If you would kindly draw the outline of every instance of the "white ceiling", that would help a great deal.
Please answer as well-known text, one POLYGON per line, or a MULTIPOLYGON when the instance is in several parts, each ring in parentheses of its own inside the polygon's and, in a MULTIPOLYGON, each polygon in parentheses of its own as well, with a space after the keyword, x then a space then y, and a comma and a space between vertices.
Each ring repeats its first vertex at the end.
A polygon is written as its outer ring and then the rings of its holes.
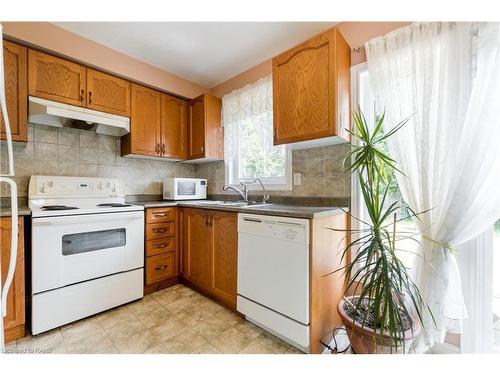
POLYGON ((334 22, 189 22, 55 22, 56 25, 140 60, 197 83, 206 88, 211 88, 303 41, 308 38, 334 25, 334 22))

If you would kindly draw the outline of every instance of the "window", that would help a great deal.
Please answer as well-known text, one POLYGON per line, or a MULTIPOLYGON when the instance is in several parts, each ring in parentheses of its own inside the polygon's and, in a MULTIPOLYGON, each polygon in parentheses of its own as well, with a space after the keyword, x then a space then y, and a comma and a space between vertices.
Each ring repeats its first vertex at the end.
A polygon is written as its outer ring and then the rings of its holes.
MULTIPOLYGON (((353 95, 352 100, 353 104, 353 108, 361 110, 366 118, 368 125, 374 125, 381 115, 384 110, 376 105, 375 99, 370 87, 367 64, 363 63, 352 68, 353 95)), ((409 269, 414 269, 416 258, 415 253, 417 249, 417 242, 410 238, 402 239, 397 240, 396 246, 399 251, 398 256, 409 269)), ((368 219, 368 214, 365 209, 359 183, 355 174, 353 174, 351 185, 351 197, 352 211, 354 216, 366 222, 368 219)), ((417 231, 409 212, 402 207, 397 213, 397 229, 399 233, 405 233, 405 236, 410 237, 417 231)), ((385 207, 387 207, 396 202, 404 203, 402 195, 394 175, 386 199, 385 207)), ((361 229, 359 221, 353 220, 352 225, 354 229, 361 229)), ((392 217, 388 220, 393 221, 392 217)), ((387 148, 387 145, 382 146, 387 148)))
MULTIPOLYGON (((468 318, 463 321, 463 332, 457 340, 452 336, 447 336, 445 345, 436 345, 432 350, 438 352, 454 352, 458 349, 451 344, 458 340, 461 353, 486 352, 500 352, 500 219, 493 227, 476 238, 462 245, 457 248, 457 258, 461 275, 464 298, 467 309, 468 318)), ((369 124, 373 123, 382 110, 377 107, 369 85, 369 77, 366 63, 353 67, 352 72, 353 94, 352 100, 354 108, 361 108, 369 124)), ((399 256, 406 266, 412 269, 419 260, 413 253, 418 249, 418 243, 411 240, 398 241, 399 256)), ((365 220, 369 217, 365 211, 359 185, 353 174, 351 197, 352 215, 365 220)), ((408 219, 398 223, 398 231, 412 232, 416 229, 412 220, 408 219)), ((401 193, 396 183, 390 189, 390 203, 402 199, 401 193)), ((352 225, 353 229, 360 229, 360 223, 353 219, 352 225)), ((397 215, 403 217, 409 216, 404 211, 397 215)))
POLYGON ((493 237, 493 291, 492 296, 493 300, 492 305, 492 350, 500 353, 500 219, 494 224, 493 237))
MULTIPOLYGON (((267 190, 291 190, 291 153, 286 146, 273 146, 272 90, 272 76, 267 76, 253 84, 231 93, 223 97, 223 120, 225 144, 226 184, 238 184, 242 182, 250 182, 257 178, 261 178, 267 190)), ((249 189, 260 189, 260 184, 249 184, 249 189)))

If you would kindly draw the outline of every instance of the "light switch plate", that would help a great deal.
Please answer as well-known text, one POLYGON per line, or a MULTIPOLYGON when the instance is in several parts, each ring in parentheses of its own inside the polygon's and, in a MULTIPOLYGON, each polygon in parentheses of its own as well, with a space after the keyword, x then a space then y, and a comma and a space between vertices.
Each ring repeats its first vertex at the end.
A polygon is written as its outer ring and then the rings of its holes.
POLYGON ((293 185, 297 186, 300 185, 301 185, 301 173, 294 173, 293 176, 293 185))

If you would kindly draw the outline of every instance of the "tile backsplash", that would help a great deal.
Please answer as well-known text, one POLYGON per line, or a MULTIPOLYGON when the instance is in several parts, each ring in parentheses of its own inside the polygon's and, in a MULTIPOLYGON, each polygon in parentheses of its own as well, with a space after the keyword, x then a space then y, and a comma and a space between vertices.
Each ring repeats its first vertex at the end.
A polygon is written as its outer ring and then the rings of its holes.
MULTIPOLYGON (((31 175, 52 175, 98 177, 118 177, 123 179, 126 194, 162 194, 162 180, 164 176, 193 177, 195 173, 195 166, 173 162, 128 158, 121 158, 120 153, 120 138, 103 135, 85 131, 29 124, 28 135, 28 142, 24 144, 19 143, 14 145, 15 179, 18 185, 18 196, 27 197, 29 179, 31 175)), ((5 145, 2 144, 2 171, 6 170, 5 145)), ((9 196, 6 184, 2 184, 2 196, 9 196)))
MULTIPOLYGON (((350 173, 344 173, 342 164, 343 158, 348 150, 348 145, 342 144, 338 145, 328 146, 301 150, 292 151, 292 173, 301 173, 301 185, 296 186, 292 186, 292 191, 271 191, 270 195, 281 195, 319 197, 328 197, 343 198, 350 197, 350 173)), ((197 178, 206 178, 208 181, 208 190, 209 194, 215 194, 226 193, 221 189, 225 183, 225 176, 224 161, 196 165, 195 173, 197 178)))
MULTIPOLYGON (((18 197, 27 197, 29 178, 33 174, 44 175, 102 177, 117 177, 123 179, 126 195, 155 194, 162 194, 162 181, 164 176, 177 177, 191 177, 206 178, 208 182, 208 194, 226 193, 221 189, 225 182, 224 161, 196 165, 134 158, 121 158, 120 153, 120 138, 103 135, 85 131, 29 124, 27 144, 20 143, 14 144, 15 179, 18 185, 18 197)), ((301 185, 292 187, 292 191, 271 191, 271 195, 345 198, 350 196, 350 174, 343 173, 342 160, 347 150, 347 144, 292 151, 292 173, 301 173, 301 185)), ((2 144, 1 170, 6 171, 5 144, 2 144)), ((8 196, 9 192, 6 184, 2 184, 1 196, 8 196)))

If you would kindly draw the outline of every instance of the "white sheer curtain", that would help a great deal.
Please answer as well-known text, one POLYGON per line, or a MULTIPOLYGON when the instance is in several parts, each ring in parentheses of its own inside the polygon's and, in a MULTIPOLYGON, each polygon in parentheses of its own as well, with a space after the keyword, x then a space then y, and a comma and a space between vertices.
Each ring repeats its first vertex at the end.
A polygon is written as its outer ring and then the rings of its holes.
POLYGON ((278 160, 283 159, 284 146, 273 146, 273 112, 272 89, 272 76, 268 75, 251 84, 227 94, 222 99, 226 174, 228 183, 236 183, 239 178, 248 178, 253 176, 245 175, 254 171, 269 184, 284 183, 285 176, 275 178, 276 170, 270 170, 268 160, 273 157, 278 160), (252 163, 255 159, 259 159, 259 163, 252 163), (238 171, 243 175, 238 177, 238 171), (241 172, 237 168, 241 166, 241 172))
POLYGON ((442 244, 459 245, 483 232, 500 217, 500 148, 500 117, 497 112, 500 95, 500 26, 495 23, 416 23, 370 41, 366 44, 367 60, 371 85, 378 102, 385 108, 387 129, 411 115, 409 123, 391 139, 388 147, 405 176, 398 175, 397 179, 405 201, 417 212, 429 210, 414 222, 422 236, 421 251, 425 261, 419 262, 415 272, 416 280, 436 319, 436 328, 429 314, 425 314, 425 325, 418 349, 422 351, 438 342, 442 342, 447 331, 459 333, 466 314, 462 296, 460 275, 454 253, 442 244))

